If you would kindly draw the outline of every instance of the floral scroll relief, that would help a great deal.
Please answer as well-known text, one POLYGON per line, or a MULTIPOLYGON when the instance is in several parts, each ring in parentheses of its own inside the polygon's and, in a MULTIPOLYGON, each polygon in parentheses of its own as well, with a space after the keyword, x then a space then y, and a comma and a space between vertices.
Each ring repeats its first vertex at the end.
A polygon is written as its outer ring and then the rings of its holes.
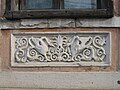
POLYGON ((76 33, 71 34, 67 33, 61 33, 58 35, 57 33, 51 34, 46 33, 40 34, 42 33, 37 34, 31 33, 30 35, 26 33, 24 34, 12 34, 11 41, 12 39, 11 47, 12 45, 12 50, 11 54, 12 58, 11 57, 12 64, 13 66, 17 64, 17 65, 21 65, 21 66, 25 64, 25 65, 28 64, 32 65, 40 64, 40 66, 43 64, 44 64, 44 66, 50 65, 54 64, 56 66, 58 64, 62 66, 62 64, 68 64, 72 65, 86 63, 86 64, 89 63, 89 65, 92 65, 92 63, 96 63, 101 65, 101 63, 104 64, 109 64, 109 62, 108 57, 110 53, 109 46, 110 44, 109 33, 97 34, 92 33, 83 34, 79 33, 75 34, 76 33))
POLYGON ((14 37, 15 38, 13 43, 14 43, 14 63, 22 64, 37 63, 43 63, 41 62, 49 63, 54 62, 61 63, 59 62, 66 63, 74 63, 76 62, 81 63, 83 62, 88 63, 92 62, 96 63, 102 63, 106 62, 106 37, 105 35, 97 34, 93 35, 93 34, 88 35, 84 35, 84 36, 81 34, 74 35, 70 34, 62 34, 56 35, 58 34, 50 35, 45 34, 44 36, 40 34, 41 35, 34 36, 36 35, 25 35, 21 36, 13 35, 14 37))

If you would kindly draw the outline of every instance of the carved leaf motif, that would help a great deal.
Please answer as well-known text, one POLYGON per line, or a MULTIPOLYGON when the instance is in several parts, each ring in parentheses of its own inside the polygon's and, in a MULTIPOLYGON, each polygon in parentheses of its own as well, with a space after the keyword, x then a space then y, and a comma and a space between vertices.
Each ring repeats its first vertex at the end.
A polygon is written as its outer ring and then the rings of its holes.
POLYGON ((15 47, 14 58, 16 63, 22 63, 39 62, 70 62, 68 63, 75 62, 105 62, 106 58, 106 48, 105 50, 106 42, 106 36, 92 35, 87 36, 75 35, 66 35, 58 34, 60 35, 48 36, 32 36, 16 37, 15 42, 15 47))

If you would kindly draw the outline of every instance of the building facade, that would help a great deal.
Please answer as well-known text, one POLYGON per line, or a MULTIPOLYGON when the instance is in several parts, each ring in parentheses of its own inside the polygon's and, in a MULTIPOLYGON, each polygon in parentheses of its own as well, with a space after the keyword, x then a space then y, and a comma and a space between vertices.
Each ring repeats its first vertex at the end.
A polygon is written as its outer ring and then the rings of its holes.
MULTIPOLYGON (((49 0, 42 5, 42 0, 38 2, 33 2, 30 0, 0 0, 0 61, 0 90, 46 90, 54 90, 58 89, 63 90, 70 89, 74 90, 85 89, 110 89, 115 90, 120 88, 120 53, 119 55, 120 47, 120 29, 119 31, 120 23, 120 0, 101 0, 102 4, 97 0, 92 0, 90 1, 94 1, 91 5, 79 6, 81 4, 76 2, 74 7, 74 1, 69 0, 65 0, 64 5, 62 0, 57 2, 53 0, 54 2, 53 6, 50 5, 50 0, 49 0), (73 6, 70 4, 65 4, 71 1, 73 6), (71 7, 75 8, 73 11, 71 7), (46 9, 52 7, 52 9, 46 9), (38 9, 42 8, 42 10, 38 9)), ((85 3, 91 0, 86 1, 80 3, 85 3)), ((79 0, 76 1, 79 2, 79 0)))

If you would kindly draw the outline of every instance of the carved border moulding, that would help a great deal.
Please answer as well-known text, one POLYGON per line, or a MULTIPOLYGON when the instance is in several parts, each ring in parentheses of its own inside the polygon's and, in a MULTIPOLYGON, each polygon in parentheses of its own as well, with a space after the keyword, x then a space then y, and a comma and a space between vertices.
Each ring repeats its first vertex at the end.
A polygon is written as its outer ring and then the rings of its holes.
POLYGON ((49 32, 45 33, 41 32, 40 33, 36 33, 30 32, 32 33, 25 32, 27 33, 12 33, 11 36, 11 66, 25 67, 44 66, 109 66, 110 64, 111 55, 110 51, 110 36, 111 38, 110 32, 60 32, 49 32))

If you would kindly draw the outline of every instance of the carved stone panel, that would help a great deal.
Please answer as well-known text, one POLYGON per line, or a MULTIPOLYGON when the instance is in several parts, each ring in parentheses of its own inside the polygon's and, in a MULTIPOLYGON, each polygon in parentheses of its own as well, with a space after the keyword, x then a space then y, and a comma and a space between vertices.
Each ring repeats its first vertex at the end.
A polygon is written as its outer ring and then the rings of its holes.
POLYGON ((52 32, 42 33, 34 33, 30 32, 32 33, 15 33, 11 34, 11 65, 13 66, 24 67, 43 66, 106 66, 110 65, 110 42, 110 33, 108 32, 101 32, 103 33, 97 32, 92 32, 94 33, 88 32, 65 32, 59 33, 61 32, 56 32, 50 33, 52 32))

